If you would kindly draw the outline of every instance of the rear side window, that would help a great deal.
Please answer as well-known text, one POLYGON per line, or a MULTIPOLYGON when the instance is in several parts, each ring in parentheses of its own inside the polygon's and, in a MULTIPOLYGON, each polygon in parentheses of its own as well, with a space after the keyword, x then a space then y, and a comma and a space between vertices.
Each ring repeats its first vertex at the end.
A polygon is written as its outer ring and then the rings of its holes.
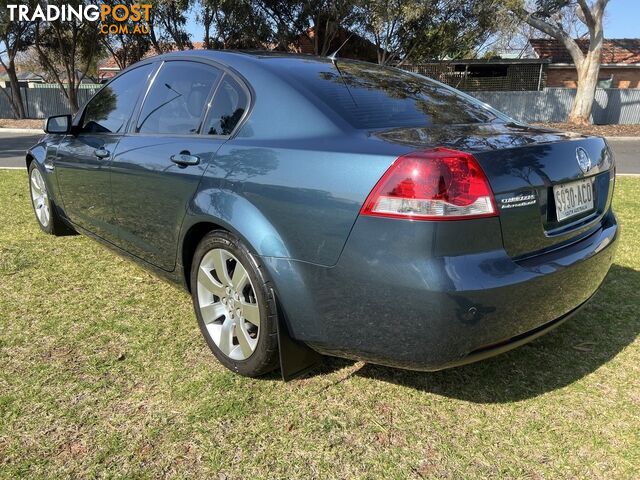
POLYGON ((102 89, 90 100, 85 109, 82 124, 81 131, 87 133, 123 133, 134 107, 152 69, 152 64, 147 64, 124 73, 115 79, 102 89))
POLYGON ((198 133, 207 101, 213 87, 221 77, 221 72, 216 68, 200 63, 184 61, 171 61, 165 63, 156 77, 145 100, 137 122, 136 132, 153 134, 194 134, 198 133))
POLYGON ((248 106, 249 99, 245 90, 230 76, 226 75, 223 79, 216 93, 208 116, 202 132, 209 135, 230 135, 242 117, 248 106))
POLYGON ((362 129, 372 129, 402 127, 422 127, 434 125, 486 123, 496 120, 499 114, 449 87, 394 69, 363 63, 338 60, 336 67, 331 63, 309 62, 289 70, 293 81, 304 86, 323 103, 333 110, 355 128, 362 129))

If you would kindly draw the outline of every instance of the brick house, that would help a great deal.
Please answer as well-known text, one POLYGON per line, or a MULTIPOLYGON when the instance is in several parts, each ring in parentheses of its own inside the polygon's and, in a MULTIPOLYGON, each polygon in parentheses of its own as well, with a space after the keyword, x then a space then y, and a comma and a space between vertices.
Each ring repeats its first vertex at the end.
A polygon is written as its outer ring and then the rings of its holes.
POLYGON ((98 75, 101 82, 108 80, 116 75, 120 70, 120 68, 117 62, 113 56, 109 56, 101 61, 98 66, 98 75))
MULTIPOLYGON (((330 43, 328 51, 332 53, 341 47, 339 57, 361 60, 377 63, 378 59, 378 50, 375 44, 364 38, 341 27, 337 32, 334 39, 330 43)), ((309 27, 306 35, 299 35, 296 41, 289 46, 289 50, 294 53, 298 53, 314 55, 314 47, 315 31, 314 27, 309 27)))
MULTIPOLYGON (((603 45, 601 59, 601 65, 599 77, 599 86, 605 88, 640 88, 640 39, 605 39, 603 45)), ((569 53, 561 43, 554 39, 530 39, 530 44, 536 56, 540 59, 548 60, 546 87, 556 87, 577 88, 577 73, 572 59, 569 53)), ((588 40, 577 39, 578 44, 585 53, 588 48, 588 40)))

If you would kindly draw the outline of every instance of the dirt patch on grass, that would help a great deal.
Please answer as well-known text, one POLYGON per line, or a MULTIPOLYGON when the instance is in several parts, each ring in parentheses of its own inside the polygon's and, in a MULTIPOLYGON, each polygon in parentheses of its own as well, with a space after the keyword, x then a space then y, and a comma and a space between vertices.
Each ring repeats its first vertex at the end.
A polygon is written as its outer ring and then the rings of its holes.
POLYGON ((640 136, 640 125, 601 125, 577 126, 566 123, 535 123, 534 125, 565 131, 575 132, 587 135, 593 135, 609 137, 636 137, 640 136))
POLYGON ((8 128, 31 129, 42 129, 44 120, 40 119, 0 119, 0 128, 8 128))

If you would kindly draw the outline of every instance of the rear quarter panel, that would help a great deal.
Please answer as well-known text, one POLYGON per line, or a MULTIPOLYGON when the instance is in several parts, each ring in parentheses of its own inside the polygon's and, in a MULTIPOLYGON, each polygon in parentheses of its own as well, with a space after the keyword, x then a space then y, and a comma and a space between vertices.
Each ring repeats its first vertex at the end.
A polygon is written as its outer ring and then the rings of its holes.
POLYGON ((208 167, 197 194, 190 205, 186 228, 207 218, 212 218, 244 238, 256 254, 267 257, 283 257, 328 266, 335 265, 364 201, 375 184, 397 156, 397 150, 354 134, 329 139, 313 138, 275 142, 248 138, 238 138, 225 144, 208 167))

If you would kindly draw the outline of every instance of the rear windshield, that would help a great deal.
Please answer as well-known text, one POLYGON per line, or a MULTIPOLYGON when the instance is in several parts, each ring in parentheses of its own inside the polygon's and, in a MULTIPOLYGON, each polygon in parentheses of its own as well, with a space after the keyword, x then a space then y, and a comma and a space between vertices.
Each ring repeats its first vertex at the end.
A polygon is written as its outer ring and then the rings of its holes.
POLYGON ((357 129, 376 129, 402 127, 422 127, 435 125, 474 124, 509 120, 497 112, 445 85, 395 69, 381 67, 370 64, 338 60, 335 67, 331 62, 302 62, 289 71, 293 81, 308 88, 311 93, 357 129))

